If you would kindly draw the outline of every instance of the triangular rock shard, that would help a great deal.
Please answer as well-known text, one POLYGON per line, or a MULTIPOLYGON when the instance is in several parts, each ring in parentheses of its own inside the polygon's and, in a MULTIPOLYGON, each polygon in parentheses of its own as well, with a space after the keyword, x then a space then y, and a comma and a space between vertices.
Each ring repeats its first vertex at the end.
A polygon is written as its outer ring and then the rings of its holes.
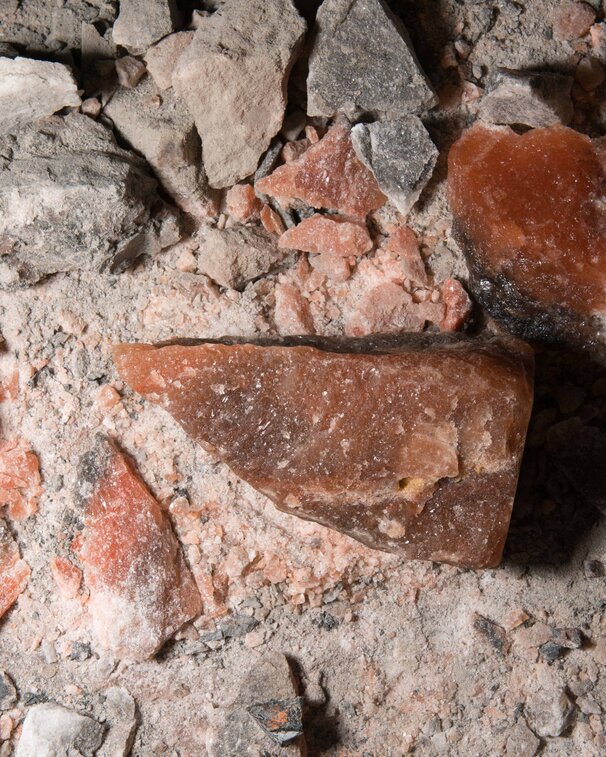
POLYGON ((352 142, 358 157, 373 173, 381 189, 403 215, 407 215, 415 204, 432 175, 439 153, 420 119, 414 116, 410 116, 394 121, 355 125, 351 133, 352 142))
POLYGON ((303 734, 302 710, 303 698, 299 696, 286 700, 271 700, 251 705, 246 709, 259 726, 272 740, 281 745, 289 743, 303 734))
POLYGON ((606 198, 603 148, 600 143, 564 126, 536 129, 519 136, 509 128, 477 125, 467 131, 452 147, 449 157, 449 198, 455 221, 454 232, 466 253, 471 275, 470 285, 477 299, 512 332, 526 338, 578 347, 584 346, 606 359, 606 341, 603 335, 606 312, 606 239, 604 213, 606 198))
POLYGON ((324 0, 318 12, 314 42, 309 61, 308 90, 308 115, 313 116, 332 116, 340 112, 354 119, 366 113, 393 117, 422 111, 433 106, 437 101, 431 85, 419 65, 407 32, 401 22, 392 14, 384 0, 324 0))
POLYGON ((133 660, 143 660, 152 656, 172 634, 202 611, 200 596, 167 516, 138 475, 129 459, 107 440, 98 437, 93 448, 83 459, 79 470, 78 493, 85 510, 85 523, 79 555, 83 563, 85 582, 90 592, 88 607, 91 615, 94 634, 101 645, 110 650, 118 657, 133 660))
POLYGON ((213 14, 201 19, 192 42, 180 58, 172 79, 176 91, 186 102, 194 118, 202 141, 204 166, 211 186, 219 188, 228 187, 254 172, 261 156, 281 127, 285 110, 287 78, 306 30, 306 23, 298 14, 291 0, 231 0, 213 14))
POLYGON ((342 531, 374 548, 397 552, 409 558, 427 559, 474 567, 498 565, 506 537, 532 400, 532 354, 528 347, 507 341, 409 335, 395 339, 329 341, 296 339, 279 343, 252 344, 230 340, 160 346, 127 344, 114 347, 114 360, 121 376, 135 391, 167 409, 193 439, 225 461, 239 476, 272 499, 282 510, 342 531))
POLYGON ((279 167, 270 175, 256 182, 255 186, 260 192, 278 198, 283 204, 295 199, 302 200, 313 207, 335 210, 362 221, 369 212, 383 206, 387 201, 372 173, 356 156, 351 140, 349 124, 344 120, 338 120, 321 140, 309 148, 299 159, 279 167))

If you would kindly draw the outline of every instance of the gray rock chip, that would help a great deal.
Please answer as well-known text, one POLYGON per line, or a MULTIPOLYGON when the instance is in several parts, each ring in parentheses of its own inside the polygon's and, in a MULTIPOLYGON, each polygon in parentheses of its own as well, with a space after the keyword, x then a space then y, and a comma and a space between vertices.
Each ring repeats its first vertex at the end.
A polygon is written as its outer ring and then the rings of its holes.
POLYGON ((532 732, 523 719, 519 719, 510 731, 506 744, 506 757, 534 757, 541 744, 540 739, 532 732))
POLYGON ((177 3, 173 0, 121 0, 119 14, 113 26, 113 41, 136 55, 143 54, 149 46, 176 30, 178 21, 177 3))
POLYGON ((255 171, 260 157, 282 125, 286 101, 287 78, 307 26, 297 12, 291 0, 232 0, 210 16, 201 19, 192 42, 180 58, 172 78, 174 88, 187 104, 193 116, 202 141, 204 166, 211 186, 219 188, 230 186, 255 171))
POLYGON ((384 0, 324 0, 317 14, 315 39, 309 60, 308 91, 308 115, 313 116, 332 116, 341 111, 353 119, 369 113, 379 116, 395 117, 425 110, 437 102, 433 89, 417 61, 408 35, 402 23, 392 14, 384 0))
POLYGON ((80 105, 81 99, 78 94, 76 81, 70 69, 63 64, 29 59, 21 57, 1 57, 0 62, 0 133, 14 131, 40 117, 50 115, 66 107, 80 105))
POLYGON ((554 73, 530 73, 500 69, 492 78, 489 85, 490 91, 481 100, 479 111, 480 116, 483 120, 497 124, 519 124, 534 127, 548 127, 559 123, 568 124, 572 119, 574 110, 571 95, 573 81, 572 77, 554 73))
POLYGON ((544 689, 529 697, 527 704, 527 709, 533 730, 541 737, 557 737, 563 734, 571 724, 575 709, 575 706, 563 689, 552 690, 544 689))
POLYGON ((206 275, 220 285, 234 289, 243 289, 248 282, 254 280, 267 273, 280 263, 286 255, 285 251, 277 247, 275 237, 256 227, 241 226, 222 230, 207 227, 200 233, 197 255, 198 272, 206 275))
POLYGON ((420 119, 413 115, 394 121, 355 125, 351 132, 351 139, 358 158, 373 172, 381 189, 404 216, 408 214, 432 175, 439 153, 420 119))
POLYGON ((11 679, 4 671, 0 671, 0 711, 11 709, 18 702, 18 697, 16 688, 11 679))
POLYGON ((272 700, 287 703, 296 700, 298 693, 296 683, 286 658, 281 653, 273 653, 262 658, 243 679, 238 695, 229 708, 227 713, 221 712, 216 736, 209 751, 210 757, 243 757, 247 755, 264 755, 268 757, 302 757, 306 752, 303 736, 279 745, 276 739, 264 732, 247 709, 272 700))
POLYGON ((201 158, 201 144, 193 120, 183 102, 170 90, 164 92, 159 97, 157 88, 151 79, 147 78, 134 89, 119 87, 103 111, 113 121, 116 131, 133 148, 143 155, 151 166, 166 191, 181 208, 196 217, 201 218, 213 213, 216 207, 210 196, 201 158))
POLYGON ((53 273, 75 270, 103 271, 119 269, 142 253, 154 253, 178 240, 179 236, 175 216, 167 212, 156 191, 157 183, 147 172, 144 160, 118 147, 111 132, 104 126, 81 114, 73 113, 67 117, 51 116, 22 129, 15 135, 0 138, 0 288, 12 288, 32 284, 53 273))
POLYGON ((149 48, 145 56, 145 62, 149 73, 158 87, 162 90, 172 87, 173 72, 180 57, 193 39, 194 31, 183 31, 167 36, 155 45, 149 48))
POLYGON ((122 687, 113 687, 104 691, 105 701, 105 709, 110 728, 101 748, 97 753, 97 757, 126 757, 131 751, 137 728, 136 703, 128 690, 122 687))
POLYGON ((16 757, 63 757, 74 755, 92 756, 101 745, 104 735, 104 727, 92 718, 81 715, 58 704, 46 703, 34 706, 30 709, 23 724, 23 731, 16 750, 16 757))

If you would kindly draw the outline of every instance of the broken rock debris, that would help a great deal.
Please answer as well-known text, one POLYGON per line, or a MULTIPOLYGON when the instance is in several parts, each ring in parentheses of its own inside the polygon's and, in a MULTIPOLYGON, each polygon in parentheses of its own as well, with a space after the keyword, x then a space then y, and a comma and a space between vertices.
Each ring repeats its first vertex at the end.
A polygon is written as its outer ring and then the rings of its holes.
POLYGON ((373 243, 365 225, 334 216, 327 216, 316 214, 308 218, 304 219, 296 226, 288 230, 280 237, 279 246, 283 248, 330 255, 343 256, 354 256, 363 254, 373 248, 373 243))
POLYGON ((7 612, 27 586, 30 573, 30 569, 27 563, 21 559, 18 546, 14 540, 5 521, 0 519, 0 618, 7 612))
POLYGON ((409 558, 428 559, 475 567, 497 566, 507 532, 532 398, 532 356, 527 347, 497 340, 469 340, 451 337, 407 336, 394 341, 389 338, 339 342, 302 340, 262 345, 230 341, 156 347, 148 345, 117 345, 113 356, 120 375, 137 392, 166 408, 195 441, 216 452, 235 472, 289 513, 333 527, 375 548, 397 552, 409 558), (302 404, 300 388, 305 386, 306 402, 302 404))
POLYGON ((143 660, 152 656, 173 633, 201 611, 200 596, 167 516, 136 473, 130 460, 109 441, 99 437, 93 448, 83 459, 79 474, 78 495, 84 507, 85 520, 79 556, 84 566, 84 579, 90 593, 88 608, 92 619, 93 633, 101 646, 110 650, 118 657, 133 660, 143 660))
POLYGON ((175 0, 121 0, 119 14, 113 26, 112 34, 115 44, 122 46, 135 55, 143 54, 151 45, 175 30, 178 19, 177 5, 175 0))
POLYGON ((103 741, 105 727, 93 719, 54 703, 43 703, 31 707, 24 721, 22 734, 17 746, 16 757, 37 757, 43 755, 53 756, 78 754, 87 757, 93 757, 103 741))
POLYGON ((13 440, 0 443, 0 508, 7 507, 8 516, 14 520, 22 520, 36 513, 38 508, 38 499, 43 494, 38 457, 24 440, 13 440))
POLYGON ((194 35, 194 31, 183 31, 169 35, 148 49, 145 55, 145 63, 149 73, 161 91, 172 87, 172 75, 181 55, 190 44, 194 35))
POLYGON ((391 117, 422 111, 435 104, 436 98, 429 82, 418 63, 407 32, 400 21, 393 15, 384 0, 325 0, 320 7, 316 20, 315 38, 309 60, 308 91, 308 114, 312 116, 331 116, 342 113, 355 118, 367 113, 391 117))
POLYGON ((286 104, 285 93, 288 76, 307 26, 290 0, 276 0, 268 4, 265 0, 232 0, 210 15, 201 19, 192 41, 180 58, 172 79, 175 89, 187 104, 194 118, 202 141, 204 166, 211 186, 221 188, 230 186, 254 172, 261 156, 281 128, 286 104))

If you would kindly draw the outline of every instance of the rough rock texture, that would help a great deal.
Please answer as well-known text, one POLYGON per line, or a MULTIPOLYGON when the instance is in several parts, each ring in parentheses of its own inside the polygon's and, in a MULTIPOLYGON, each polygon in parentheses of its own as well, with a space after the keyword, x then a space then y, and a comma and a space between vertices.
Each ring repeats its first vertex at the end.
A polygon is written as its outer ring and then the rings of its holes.
POLYGON ((360 223, 345 220, 341 218, 315 214, 310 217, 302 220, 298 225, 286 231, 279 239, 279 247, 315 253, 343 256, 360 255, 372 249, 373 243, 365 225, 360 223))
POLYGON ((98 757, 125 757, 131 753, 137 727, 136 704, 128 690, 123 687, 113 686, 103 692, 105 700, 105 710, 109 723, 109 730, 101 748, 97 753, 98 757))
POLYGON ((0 618, 6 613, 26 587, 30 574, 30 569, 26 562, 20 558, 19 549, 11 535, 7 525, 4 521, 0 519, 0 618))
POLYGON ((290 346, 208 343, 191 346, 120 345, 113 350, 119 374, 138 392, 167 409, 196 441, 216 452, 235 472, 273 500, 281 509, 338 529, 372 547, 395 551, 408 557, 479 567, 497 566, 504 546, 532 400, 531 352, 511 353, 500 343, 408 337, 397 343, 386 341, 290 346))
POLYGON ((351 139, 358 158, 372 171, 381 189, 403 215, 408 215, 432 175, 438 156, 438 151, 420 119, 412 115, 395 121, 368 124, 358 124, 352 128, 351 139))
POLYGON ((70 69, 63 64, 29 59, 21 57, 0 57, 0 134, 16 130, 42 116, 51 115, 65 107, 78 106, 81 101, 75 79, 70 69))
POLYGON ((362 220, 371 211, 384 205, 386 198, 380 190, 372 173, 357 157, 351 142, 349 125, 343 121, 337 121, 320 141, 310 147, 299 159, 279 167, 268 176, 256 182, 255 186, 260 192, 277 198, 282 202, 299 199, 316 208, 332 209, 362 220))
POLYGON ((201 609, 200 597, 167 516, 136 473, 131 462, 108 441, 98 437, 96 444, 81 462, 77 493, 83 502, 85 519, 79 555, 84 565, 84 578, 91 595, 88 604, 94 634, 101 646, 110 650, 118 657, 133 660, 144 660, 156 653, 167 639, 185 623, 198 615, 201 609))
POLYGON ((182 31, 168 36, 148 49, 145 55, 145 63, 149 73, 158 87, 162 90, 172 87, 172 76, 181 55, 194 38, 194 31, 182 31))
POLYGON ((261 156, 281 127, 286 103, 286 81, 307 26, 290 0, 232 0, 210 16, 201 19, 192 42, 183 54, 173 75, 173 85, 190 109, 202 140, 204 165, 212 187, 226 187, 254 172, 261 156))
POLYGON ((606 239, 602 209, 605 198, 604 171, 600 153, 588 137, 561 126, 534 130, 518 136, 509 128, 478 125, 467 131, 452 148, 449 157, 449 198, 455 221, 455 231, 465 251, 470 269, 472 291, 490 313, 504 322, 510 331, 527 338, 585 347, 600 353, 604 351, 603 326, 606 307, 606 239))
POLYGON ((242 679, 237 697, 230 705, 222 723, 217 726, 209 751, 210 757, 241 757, 262 754, 268 757, 303 757, 307 754, 304 737, 294 738, 282 743, 278 742, 264 731, 250 714, 250 708, 270 700, 292 701, 297 697, 298 689, 287 659, 283 654, 273 653, 259 659, 242 679))
POLYGON ((23 731, 16 752, 16 757, 58 757, 62 755, 82 755, 86 757, 93 757, 103 741, 105 727, 95 720, 54 703, 36 704, 30 709, 23 723, 23 731))
POLYGON ((38 506, 38 499, 43 494, 38 458, 24 440, 13 440, 0 443, 0 508, 5 507, 10 518, 14 520, 22 520, 36 513, 38 506))
POLYGON ((490 92, 481 99, 479 115, 486 121, 498 124, 519 124, 534 127, 548 127, 560 123, 567 125, 572 119, 574 111, 571 96, 573 81, 571 77, 555 73, 541 72, 532 73, 500 69, 492 79, 490 92))
POLYGON ((171 91, 164 91, 160 98, 155 84, 148 77, 134 89, 119 88, 104 109, 105 114, 111 118, 118 134, 136 150, 145 156, 165 190, 183 210, 199 218, 216 212, 216 202, 209 192, 201 160, 201 145, 195 126, 182 101, 171 91))
POLYGON ((82 269, 100 271, 119 266, 145 252, 155 252, 165 245, 152 221, 152 205, 159 202, 155 182, 137 156, 118 147, 110 131, 84 115, 72 114, 65 118, 53 116, 21 130, 17 136, 6 136, 0 140, 0 241, 3 254, 0 259, 0 287, 12 287, 32 284, 52 273, 82 269))
POLYGON ((113 39, 116 44, 126 48, 135 55, 143 54, 151 45, 175 30, 178 15, 175 0, 121 0, 119 14, 113 26, 113 39))
POLYGON ((340 112, 354 118, 366 113, 383 114, 392 117, 421 111, 435 104, 435 95, 415 56, 409 37, 401 22, 394 17, 383 0, 324 0, 317 15, 315 38, 309 61, 307 114, 317 116, 332 116, 340 112))
POLYGON ((196 254, 198 272, 206 275, 220 285, 234 289, 241 289, 249 282, 265 274, 278 265, 284 258, 286 253, 277 246, 275 239, 266 232, 256 227, 238 226, 221 231, 215 228, 204 228, 199 237, 199 247, 196 254))

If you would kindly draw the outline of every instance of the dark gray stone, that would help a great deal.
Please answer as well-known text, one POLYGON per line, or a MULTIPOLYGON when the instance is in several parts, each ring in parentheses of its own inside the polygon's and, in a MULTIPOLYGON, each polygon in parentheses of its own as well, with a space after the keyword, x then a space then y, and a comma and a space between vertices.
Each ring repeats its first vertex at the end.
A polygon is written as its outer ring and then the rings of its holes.
POLYGON ((17 703, 18 699, 17 691, 11 679, 4 671, 0 671, 0 711, 11 709, 17 703))
POLYGON ((436 97, 427 78, 421 69, 404 26, 391 12, 384 0, 324 0, 317 14, 316 35, 309 61, 308 90, 308 114, 312 116, 332 116, 339 112, 355 118, 367 113, 392 117, 423 111, 436 103, 436 97))
POLYGON ((568 124, 572 119, 574 110, 571 95, 573 81, 571 77, 555 73, 531 72, 524 72, 501 69, 489 81, 489 92, 481 100, 479 113, 482 119, 495 124, 519 124, 534 127, 548 127, 559 123, 568 124))
POLYGON ((381 189, 404 216, 408 214, 432 175, 439 153, 420 119, 415 116, 408 116, 394 121, 359 124, 353 127, 351 134, 352 142, 357 155, 360 159, 374 174, 381 189))

